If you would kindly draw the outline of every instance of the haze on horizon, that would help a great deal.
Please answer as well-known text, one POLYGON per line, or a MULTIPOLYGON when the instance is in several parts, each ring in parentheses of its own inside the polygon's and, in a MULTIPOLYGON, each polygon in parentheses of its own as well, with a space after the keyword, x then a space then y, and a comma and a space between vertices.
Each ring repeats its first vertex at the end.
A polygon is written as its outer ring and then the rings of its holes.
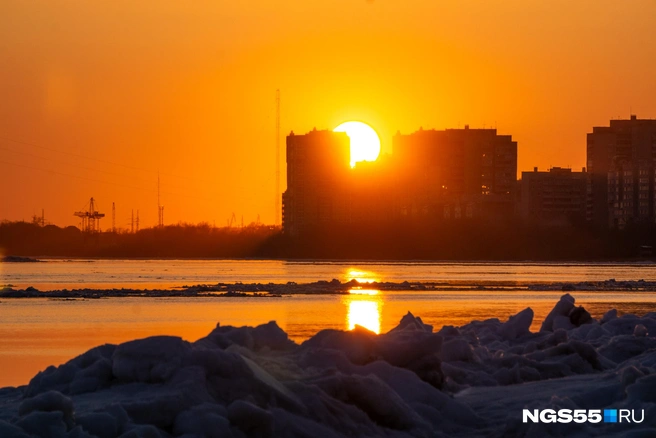
MULTIPOLYGON (((126 227, 131 209, 139 210, 142 227, 157 224, 157 172, 161 173, 165 223, 210 221, 223 226, 233 212, 247 223, 259 216, 264 223, 274 222, 275 89, 282 90, 281 135, 333 128, 347 120, 360 120, 372 126, 380 135, 383 153, 389 153, 394 132, 412 133, 419 128, 494 127, 519 143, 518 171, 555 166, 585 167, 585 135, 596 125, 606 125, 612 117, 656 118, 656 40, 653 33, 656 1, 621 2, 606 0, 510 0, 502 2, 417 0, 406 2, 351 0, 319 0, 311 2, 260 0, 251 2, 147 0, 101 2, 4 0, 0 12, 0 220, 27 220, 45 208, 46 220, 60 226, 78 223, 73 216, 94 195, 106 217, 101 224, 105 230, 111 225, 111 202, 117 202, 117 226, 126 227)), ((284 189, 284 137, 280 167, 284 189)))

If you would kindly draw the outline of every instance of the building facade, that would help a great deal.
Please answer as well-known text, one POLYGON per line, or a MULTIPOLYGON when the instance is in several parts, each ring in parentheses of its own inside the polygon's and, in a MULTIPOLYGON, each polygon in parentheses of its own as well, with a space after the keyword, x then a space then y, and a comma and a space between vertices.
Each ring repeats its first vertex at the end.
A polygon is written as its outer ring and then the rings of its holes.
POLYGON ((400 191, 399 205, 403 216, 450 219, 469 218, 480 216, 506 215, 512 213, 517 172, 517 143, 508 135, 498 135, 496 129, 470 129, 466 125, 464 129, 423 130, 407 135, 397 134, 393 139, 393 154, 400 191))
POLYGON ((287 189, 283 196, 283 229, 286 234, 296 235, 334 225, 355 224, 365 226, 415 221, 434 223, 445 220, 478 217, 503 217, 512 214, 517 170, 517 144, 510 136, 498 135, 495 129, 470 129, 421 130, 409 135, 397 134, 393 140, 393 154, 380 156, 377 161, 356 163, 355 167, 350 167, 350 140, 346 134, 314 130, 304 135, 290 134, 287 138, 287 189))
POLYGON ((641 163, 635 166, 625 166, 626 163, 619 163, 608 174, 608 197, 610 221, 610 226, 614 228, 623 228, 632 223, 656 223, 656 194, 655 185, 656 173, 653 164, 641 163))
POLYGON ((350 161, 350 141, 346 133, 338 133, 326 130, 314 130, 304 135, 296 135, 292 132, 286 139, 287 189, 283 195, 283 229, 285 233, 295 234, 331 223, 346 223, 350 221, 349 182, 351 174, 350 161))
POLYGON ((523 219, 540 224, 568 224, 581 223, 586 219, 587 197, 588 175, 585 168, 580 172, 575 172, 567 168, 554 167, 546 171, 539 171, 535 167, 533 172, 523 172, 519 181, 518 212, 523 219))
POLYGON ((622 227, 631 222, 653 222, 656 217, 654 198, 654 172, 656 157, 656 120, 639 119, 634 114, 628 120, 610 120, 610 126, 593 128, 593 132, 587 135, 587 166, 590 176, 588 210, 588 218, 600 226, 622 227))

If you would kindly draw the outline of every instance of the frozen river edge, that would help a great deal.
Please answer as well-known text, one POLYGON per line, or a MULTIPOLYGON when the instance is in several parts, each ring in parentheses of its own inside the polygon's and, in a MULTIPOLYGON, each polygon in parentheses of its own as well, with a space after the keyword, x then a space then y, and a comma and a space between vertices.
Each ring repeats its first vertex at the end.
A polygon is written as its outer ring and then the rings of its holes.
POLYGON ((238 283, 201 284, 190 286, 186 285, 168 289, 140 289, 136 288, 106 289, 87 288, 73 289, 62 289, 43 291, 30 287, 23 289, 14 289, 10 284, 0 290, 0 298, 85 298, 122 297, 234 297, 279 297, 283 295, 316 294, 346 294, 355 289, 368 289, 382 291, 451 291, 456 290, 493 291, 497 290, 510 291, 611 291, 656 292, 656 282, 640 280, 618 281, 611 279, 603 281, 536 283, 508 282, 489 282, 483 283, 461 282, 359 282, 355 279, 344 283, 334 279, 330 281, 319 281, 308 283, 238 283))
POLYGON ((380 336, 359 327, 352 331, 323 330, 300 345, 295 343, 273 322, 256 327, 224 327, 219 325, 206 337, 191 343, 176 337, 157 336, 116 345, 101 345, 59 367, 51 367, 36 375, 27 386, 0 389, 0 437, 54 437, 283 436, 625 436, 652 436, 656 421, 656 314, 618 316, 613 309, 596 321, 568 293, 560 299, 537 332, 529 332, 534 313, 529 307, 503 322, 496 319, 474 321, 461 327, 446 326, 436 333, 418 317, 408 313, 393 330, 380 336), (522 422, 522 409, 606 409, 645 411, 642 423, 566 423, 535 424, 522 422))

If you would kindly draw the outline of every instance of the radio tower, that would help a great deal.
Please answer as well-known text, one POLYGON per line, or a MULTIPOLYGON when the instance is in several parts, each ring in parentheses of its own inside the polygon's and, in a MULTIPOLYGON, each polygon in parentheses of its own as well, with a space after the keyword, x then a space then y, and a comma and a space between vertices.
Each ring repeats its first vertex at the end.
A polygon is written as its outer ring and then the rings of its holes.
POLYGON ((275 188, 275 215, 274 224, 279 226, 280 210, 280 91, 278 88, 276 91, 276 157, 275 188))
POLYGON ((162 228, 164 225, 164 208, 165 207, 161 206, 160 199, 160 182, 159 171, 158 174, 158 191, 157 189, 158 197, 158 227, 162 228))

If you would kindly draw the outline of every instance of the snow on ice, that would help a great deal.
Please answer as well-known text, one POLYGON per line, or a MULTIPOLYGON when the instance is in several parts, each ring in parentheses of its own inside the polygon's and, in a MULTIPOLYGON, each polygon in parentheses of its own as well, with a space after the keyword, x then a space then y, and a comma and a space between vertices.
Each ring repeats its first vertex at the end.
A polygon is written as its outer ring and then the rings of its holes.
POLYGON ((656 314, 619 316, 613 309, 597 321, 567 293, 555 306, 536 334, 529 331, 534 315, 530 307, 502 322, 497 319, 474 321, 462 327, 446 326, 437 332, 409 312, 392 331, 379 336, 358 326, 352 331, 324 330, 298 346, 273 322, 256 327, 225 327, 218 325, 207 337, 191 343, 176 337, 157 336, 116 345, 99 346, 58 367, 50 367, 36 375, 26 387, 0 389, 0 437, 275 437, 404 436, 412 437, 541 436, 655 436, 656 421, 656 314), (522 422, 522 409, 644 409, 644 421, 639 424, 600 423, 538 424, 522 422))

